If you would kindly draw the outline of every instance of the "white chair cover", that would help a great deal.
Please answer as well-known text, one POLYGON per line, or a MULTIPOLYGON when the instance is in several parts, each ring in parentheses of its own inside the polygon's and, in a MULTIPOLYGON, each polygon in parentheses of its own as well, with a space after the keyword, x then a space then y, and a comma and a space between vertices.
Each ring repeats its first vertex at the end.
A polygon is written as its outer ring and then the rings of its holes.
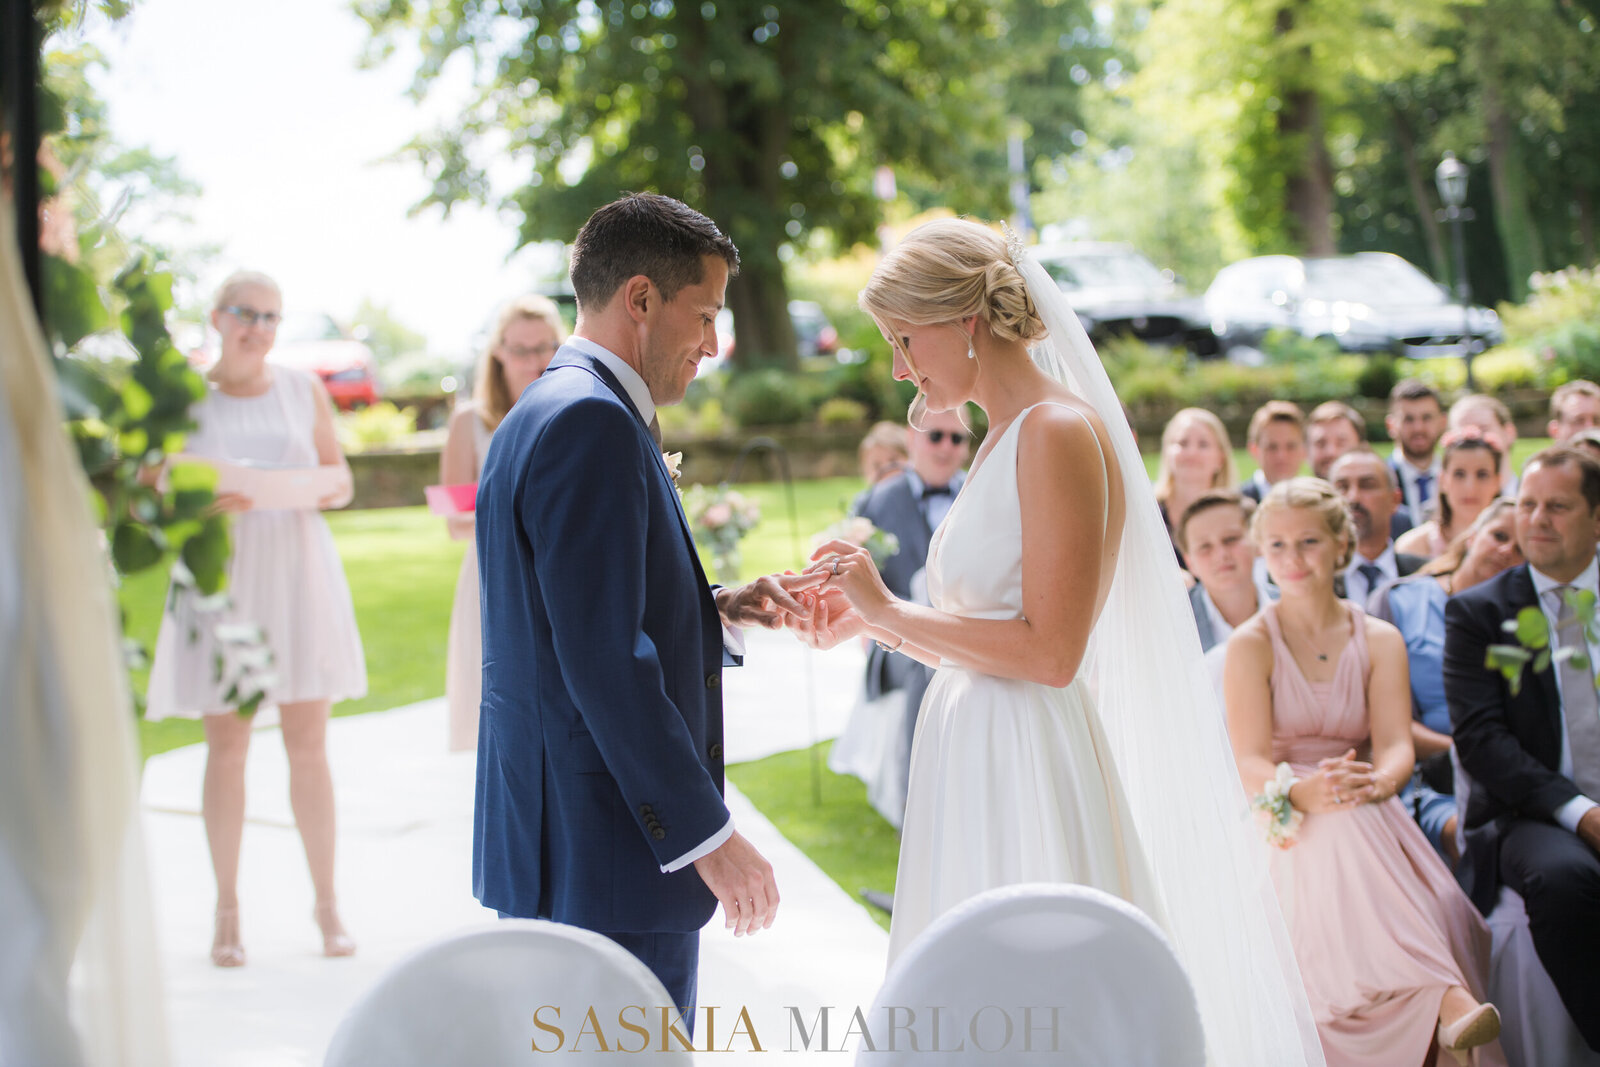
POLYGON ((454 935, 424 948, 393 966, 344 1018, 330 1044, 323 1067, 435 1067, 444 1063, 496 1067, 575 1055, 586 1064, 691 1064, 692 1056, 663 1028, 663 1010, 670 998, 653 973, 633 955, 601 934, 556 923, 537 920, 505 920, 491 927, 454 935), (649 1040, 626 1024, 647 1030, 649 1040))
POLYGON ((916 1064, 936 1049, 949 1061, 964 1064, 1044 1064, 1091 1067, 1200 1067, 1206 1055, 1195 994, 1166 936, 1141 911, 1103 891, 1079 885, 1027 884, 990 890, 949 911, 929 927, 893 965, 868 1017, 867 1037, 858 1046, 858 1065, 916 1064))

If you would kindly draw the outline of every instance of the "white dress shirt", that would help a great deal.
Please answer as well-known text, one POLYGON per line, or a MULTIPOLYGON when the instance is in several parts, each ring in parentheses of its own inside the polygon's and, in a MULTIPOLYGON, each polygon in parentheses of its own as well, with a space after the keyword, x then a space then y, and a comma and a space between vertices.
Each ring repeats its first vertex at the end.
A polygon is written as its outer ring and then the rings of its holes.
MULTIPOLYGON (((1553 634, 1557 625, 1559 603, 1551 603, 1558 598, 1546 594, 1565 584, 1600 595, 1600 565, 1592 558, 1584 571, 1570 583, 1560 582, 1543 574, 1536 568, 1530 566, 1530 573, 1540 605, 1544 612, 1553 634)), ((1590 809, 1597 806, 1593 799, 1579 794, 1555 812, 1556 822, 1575 833, 1580 818, 1590 809)), ((1559 772, 1570 779, 1573 775, 1573 765, 1566 725, 1566 714, 1563 701, 1558 708, 1561 724, 1561 750, 1559 772)), ((1592 671, 1596 665, 1600 665, 1600 645, 1585 636, 1592 671)), ((1552 665, 1559 695, 1562 689, 1561 672, 1552 665)))
POLYGON ((1377 559, 1368 560, 1357 551, 1344 572, 1346 595, 1348 599, 1364 610, 1368 598, 1374 589, 1399 577, 1392 539, 1377 559), (1376 584, 1371 584, 1359 568, 1364 564, 1376 566, 1383 574, 1376 584))
POLYGON ((1437 500, 1442 473, 1442 462, 1436 455, 1430 467, 1424 469, 1413 466, 1398 447, 1392 454, 1393 463, 1399 470, 1404 501, 1411 513, 1415 523, 1419 525, 1428 518, 1429 505, 1437 500), (1431 477, 1427 502, 1418 502, 1417 479, 1424 472, 1431 477))
POLYGON ((912 469, 906 469, 904 476, 914 498, 926 519, 930 531, 936 531, 948 513, 958 492, 964 483, 966 472, 959 469, 948 482, 950 494, 936 494, 924 499, 925 483, 912 469))
MULTIPOLYGON (((590 339, 572 336, 565 343, 593 357, 613 373, 633 403, 647 427, 656 417, 656 406, 642 377, 634 368, 602 346, 590 339)), ((734 822, 731 816, 724 826, 696 847, 661 867, 662 873, 670 873, 681 869, 713 851, 730 839, 734 831, 734 822)), ((724 643, 736 655, 743 655, 744 645, 742 634, 723 624, 724 643)))

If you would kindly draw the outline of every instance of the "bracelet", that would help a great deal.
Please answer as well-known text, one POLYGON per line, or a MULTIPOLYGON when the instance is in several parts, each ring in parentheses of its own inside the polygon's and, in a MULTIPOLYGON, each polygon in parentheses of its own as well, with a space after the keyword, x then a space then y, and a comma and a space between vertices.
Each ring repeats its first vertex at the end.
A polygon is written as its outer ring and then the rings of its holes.
POLYGON ((877 647, 886 652, 895 652, 904 645, 905 641, 903 635, 895 646, 889 646, 880 640, 876 641, 877 647))
POLYGON ((1281 762, 1275 767, 1275 777, 1264 782, 1262 793, 1251 799, 1250 807, 1257 813, 1268 844, 1279 849, 1289 849, 1297 842, 1297 832, 1304 816, 1292 806, 1288 794, 1299 781, 1288 763, 1281 762))

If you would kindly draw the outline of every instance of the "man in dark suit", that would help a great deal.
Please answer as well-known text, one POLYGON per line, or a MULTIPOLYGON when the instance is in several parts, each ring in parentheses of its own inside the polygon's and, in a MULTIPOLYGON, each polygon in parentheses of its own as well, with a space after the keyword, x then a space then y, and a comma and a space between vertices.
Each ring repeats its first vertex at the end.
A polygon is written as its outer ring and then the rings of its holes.
POLYGON ((603 207, 585 224, 573 247, 571 274, 578 305, 577 329, 536 383, 527 389, 496 432, 480 479, 477 507, 484 659, 473 856, 474 893, 483 904, 507 916, 551 919, 601 932, 632 952, 655 971, 677 1007, 695 1004, 699 931, 721 902, 729 925, 742 935, 770 925, 779 899, 770 866, 736 830, 724 801, 720 674, 724 661, 724 625, 774 624, 807 614, 785 589, 804 582, 766 578, 737 589, 708 587, 660 443, 655 407, 680 401, 701 359, 718 351, 714 321, 738 252, 710 220, 670 198, 640 193, 603 207))
MULTIPOLYGON (((898 551, 879 568, 886 585, 898 598, 927 602, 922 574, 933 532, 948 512, 965 478, 964 467, 970 455, 970 434, 955 412, 926 413, 921 429, 912 428, 908 441, 912 468, 872 486, 856 503, 855 512, 898 539, 898 551)), ((874 646, 870 649, 866 671, 866 697, 870 702, 894 691, 903 691, 906 711, 896 795, 883 797, 879 807, 892 824, 899 826, 903 818, 911 746, 918 710, 934 671, 910 657, 874 646)))
POLYGON ((1402 504, 1416 522, 1426 521, 1436 502, 1441 475, 1438 443, 1446 428, 1445 414, 1438 391, 1419 379, 1401 379, 1391 390, 1385 424, 1388 434, 1396 444, 1388 463, 1402 495, 1402 504))
POLYGON ((1299 474, 1307 456, 1307 446, 1304 416, 1298 406, 1289 401, 1271 400, 1254 411, 1247 430, 1247 448, 1259 467, 1239 488, 1242 495, 1259 504, 1273 484, 1299 474))
POLYGON ((1600 880, 1600 718, 1594 674, 1600 646, 1584 634, 1567 599, 1572 590, 1597 593, 1596 540, 1600 535, 1600 464, 1582 450, 1557 445, 1533 456, 1526 466, 1517 501, 1517 538, 1527 561, 1447 601, 1444 677, 1459 760, 1472 781, 1466 808, 1466 853, 1458 873, 1480 911, 1491 911, 1502 883, 1523 896, 1537 952, 1588 1046, 1600 1052, 1600 880), (1529 606, 1541 609, 1550 627, 1553 647, 1576 647, 1589 658, 1586 667, 1565 661, 1540 671, 1525 667, 1515 696, 1501 673, 1484 667, 1487 646, 1512 641, 1501 626, 1529 606))
POLYGON ((1348 505, 1356 530, 1357 541, 1351 561, 1341 576, 1344 583, 1344 596, 1359 606, 1365 606, 1371 593, 1384 584, 1412 574, 1427 561, 1421 557, 1394 553, 1391 520, 1400 503, 1400 495, 1389 466, 1375 453, 1363 448, 1347 453, 1335 460, 1329 472, 1329 481, 1348 505))

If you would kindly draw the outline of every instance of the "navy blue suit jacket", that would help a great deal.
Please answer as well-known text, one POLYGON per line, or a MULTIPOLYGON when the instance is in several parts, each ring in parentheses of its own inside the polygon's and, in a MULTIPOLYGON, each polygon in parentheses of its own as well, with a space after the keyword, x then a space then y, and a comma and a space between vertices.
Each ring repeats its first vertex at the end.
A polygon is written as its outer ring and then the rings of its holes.
POLYGON ((645 424, 613 374, 587 354, 564 346, 541 378, 528 388, 496 431, 479 480, 476 523, 483 631, 483 676, 473 857, 474 894, 485 906, 513 916, 546 918, 610 933, 696 931, 709 920, 717 903, 692 865, 667 875, 659 869, 715 834, 730 818, 722 797, 721 623, 671 477, 645 424))

